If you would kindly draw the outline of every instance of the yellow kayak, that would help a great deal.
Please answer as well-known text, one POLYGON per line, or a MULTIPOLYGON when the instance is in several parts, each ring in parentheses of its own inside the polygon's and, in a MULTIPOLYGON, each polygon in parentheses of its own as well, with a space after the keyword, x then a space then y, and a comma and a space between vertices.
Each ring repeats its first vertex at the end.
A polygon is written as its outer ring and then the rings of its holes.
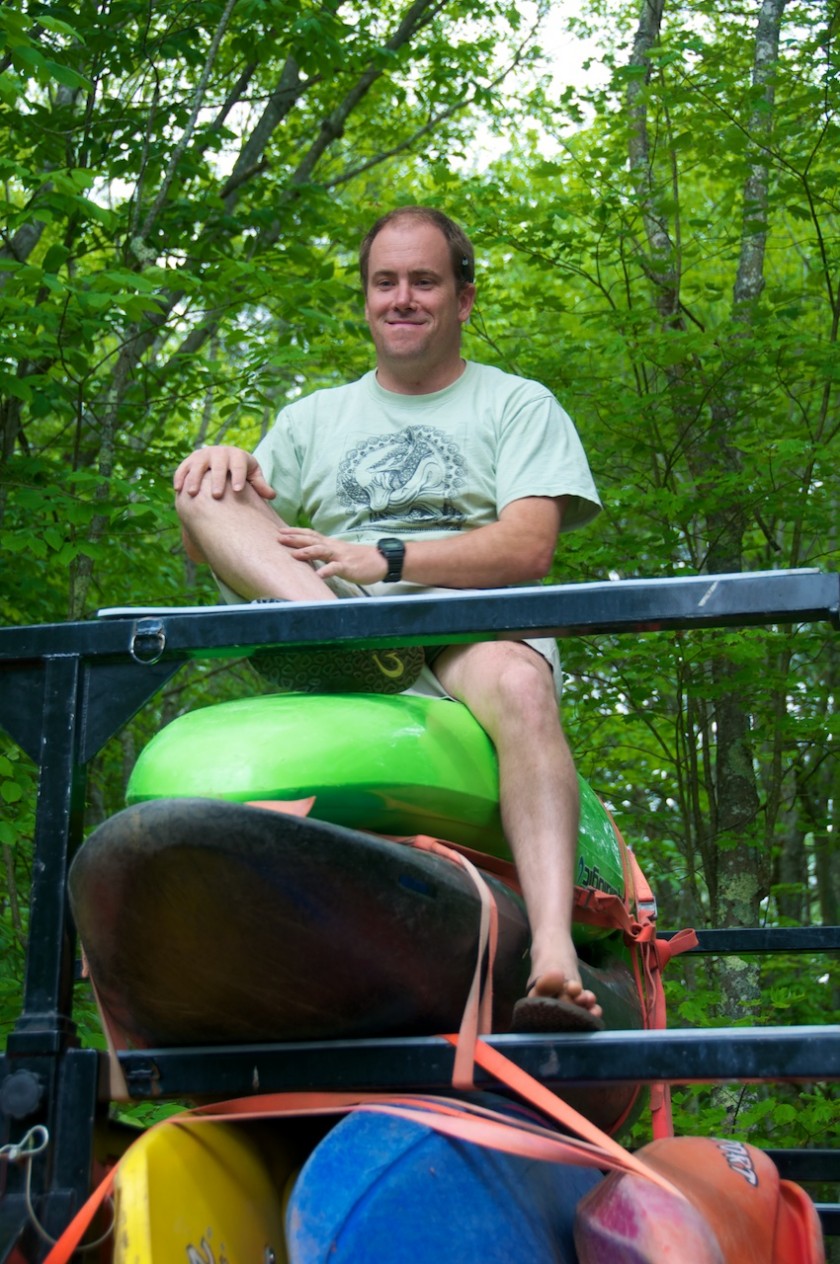
POLYGON ((283 1225, 284 1191, 296 1173, 300 1160, 291 1147, 285 1151, 277 1140, 267 1149, 262 1131, 218 1122, 180 1124, 173 1121, 144 1133, 129 1149, 116 1171, 113 1264, 242 1264, 285 1264, 288 1260, 283 1225))

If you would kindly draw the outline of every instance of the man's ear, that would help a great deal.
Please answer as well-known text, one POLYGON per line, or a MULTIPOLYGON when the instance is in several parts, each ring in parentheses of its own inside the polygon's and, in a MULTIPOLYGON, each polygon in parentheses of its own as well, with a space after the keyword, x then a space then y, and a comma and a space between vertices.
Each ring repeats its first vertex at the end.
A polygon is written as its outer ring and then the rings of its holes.
POLYGON ((459 320, 463 323, 467 322, 472 312, 476 297, 476 286, 472 283, 467 283, 459 293, 459 320))

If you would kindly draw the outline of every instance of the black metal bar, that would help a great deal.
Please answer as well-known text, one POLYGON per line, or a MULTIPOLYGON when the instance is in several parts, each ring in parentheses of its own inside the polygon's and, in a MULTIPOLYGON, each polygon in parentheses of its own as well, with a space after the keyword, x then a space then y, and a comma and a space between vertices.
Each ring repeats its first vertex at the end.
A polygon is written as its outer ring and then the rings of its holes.
MULTIPOLYGON (((486 1041, 554 1090, 562 1092, 562 1085, 624 1081, 689 1083, 840 1080, 840 1028, 809 1027, 735 1028, 655 1032, 607 1032, 578 1036, 491 1036, 486 1041)), ((132 1099, 200 1095, 248 1096, 254 1093, 313 1090, 438 1092, 451 1086, 453 1047, 440 1036, 318 1043, 133 1051, 118 1054, 132 1099)), ((478 1068, 475 1083, 485 1088, 494 1081, 478 1068)))
MULTIPOLYGON (((43 1231, 54 1239, 61 1233, 90 1190, 93 1162, 94 1128, 105 1061, 97 1050, 72 1048, 53 1056, 12 1058, 0 1054, 0 1118, 3 1124, 2 1143, 19 1145, 35 1125, 45 1126, 46 1148, 32 1159, 33 1208, 43 1231)), ((13 1259, 40 1260, 48 1251, 47 1241, 36 1231, 25 1192, 26 1170, 22 1163, 0 1164, 0 1261, 7 1258, 5 1252, 19 1245, 22 1252, 13 1259)))
POLYGON ((840 1149, 815 1148, 811 1149, 777 1149, 769 1148, 764 1151, 774 1162, 783 1178, 804 1182, 829 1182, 840 1181, 840 1149))
MULTIPOLYGON (((90 1102, 96 1103, 96 1077, 88 1083, 87 1110, 76 1069, 79 1056, 95 1071, 98 1056, 92 1051, 73 1050, 72 993, 75 937, 66 904, 66 874, 73 848, 81 839, 85 774, 79 755, 79 706, 83 668, 78 657, 52 658, 44 663, 40 744, 40 770, 30 905, 30 925, 23 1007, 15 1028, 8 1038, 2 1085, 2 1106, 15 1140, 33 1123, 45 1123, 53 1144, 46 1153, 33 1160, 32 1185, 36 1213, 54 1234, 64 1227, 90 1183, 92 1148, 90 1102)), ((22 1241, 23 1259, 41 1259, 45 1246, 28 1223, 22 1241)), ((19 1216, 21 1193, 13 1190, 8 1216, 19 1216)), ((7 1228, 9 1239, 0 1241, 0 1249, 15 1241, 12 1223, 7 1228)))
POLYGON ((328 644, 340 641, 370 645, 478 640, 513 631, 563 636, 577 633, 624 632, 731 626, 754 626, 803 621, 828 621, 840 627, 840 575, 808 571, 773 571, 744 574, 533 587, 446 595, 353 599, 338 602, 219 607, 185 611, 126 610, 118 616, 89 622, 0 629, 0 661, 37 659, 52 654, 115 657, 138 662, 192 656, 211 649, 232 657, 260 644, 328 644))
POLYGON ((29 1215, 23 1191, 6 1190, 0 1200, 0 1262, 4 1264, 8 1261, 32 1258, 20 1251, 29 1225, 29 1215), (18 1255, 13 1254, 17 1249, 18 1255))
POLYGON ((820 1218, 823 1234, 826 1236, 840 1236, 840 1204, 834 1204, 816 1203, 815 1206, 817 1213, 820 1218))
POLYGON ((29 936, 23 1012, 7 1044, 11 1054, 56 1052, 73 1035, 74 1027, 71 1020, 74 938, 66 904, 66 874, 72 850, 81 839, 85 776, 78 758, 78 704, 80 688, 80 664, 78 658, 51 658, 46 662, 40 768, 31 895, 29 936))
POLYGON ((94 1123, 97 1112, 102 1058, 96 1050, 74 1048, 66 1051, 59 1061, 59 1077, 54 1101, 51 1105, 52 1124, 48 1171, 48 1195, 44 1202, 41 1217, 43 1228, 52 1237, 58 1237, 70 1219, 78 1210, 91 1184, 93 1167, 94 1123))
POLYGON ((40 757, 45 704, 44 691, 44 663, 40 660, 30 664, 17 662, 5 663, 0 658, 0 724, 18 745, 36 764, 40 762, 40 757))
MULTIPOLYGON (((740 955, 755 953, 808 953, 831 952, 840 950, 840 926, 810 926, 806 927, 783 927, 708 929, 697 929, 698 946, 690 951, 697 954, 740 955)), ((657 931, 657 937, 669 940, 679 932, 671 931, 657 931)))
POLYGON ((80 741, 80 758, 83 763, 94 757, 110 738, 122 728, 136 713, 183 666, 179 660, 145 664, 93 660, 85 664, 80 741))

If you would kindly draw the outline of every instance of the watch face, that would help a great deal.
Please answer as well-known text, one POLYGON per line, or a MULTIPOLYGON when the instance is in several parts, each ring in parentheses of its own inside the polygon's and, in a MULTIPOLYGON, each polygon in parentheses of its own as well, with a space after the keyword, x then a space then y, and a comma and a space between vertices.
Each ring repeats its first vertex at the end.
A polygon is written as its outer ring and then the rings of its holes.
POLYGON ((403 542, 395 538, 383 538, 377 542, 377 547, 381 554, 385 557, 388 569, 385 578, 386 582, 397 582, 401 577, 405 551, 405 546, 403 542))

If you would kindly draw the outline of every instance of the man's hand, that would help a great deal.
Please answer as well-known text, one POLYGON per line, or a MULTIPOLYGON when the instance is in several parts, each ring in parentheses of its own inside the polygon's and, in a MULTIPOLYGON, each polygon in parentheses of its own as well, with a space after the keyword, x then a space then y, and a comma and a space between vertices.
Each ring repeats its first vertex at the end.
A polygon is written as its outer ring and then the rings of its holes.
POLYGON ((205 476, 209 471, 211 494, 216 499, 222 498, 229 484, 234 492, 240 492, 249 483, 262 499, 270 500, 275 498, 276 492, 267 482, 258 463, 252 455, 243 449, 228 445, 214 445, 201 448, 193 452, 179 465, 173 477, 173 483, 176 493, 184 492, 192 498, 198 494, 205 476))
POLYGON ((387 572, 387 564, 384 557, 374 545, 363 545, 333 539, 310 529, 281 527, 278 534, 279 541, 298 560, 310 563, 316 562, 323 563, 317 570, 318 577, 324 580, 334 575, 362 585, 371 584, 384 579, 387 572))

